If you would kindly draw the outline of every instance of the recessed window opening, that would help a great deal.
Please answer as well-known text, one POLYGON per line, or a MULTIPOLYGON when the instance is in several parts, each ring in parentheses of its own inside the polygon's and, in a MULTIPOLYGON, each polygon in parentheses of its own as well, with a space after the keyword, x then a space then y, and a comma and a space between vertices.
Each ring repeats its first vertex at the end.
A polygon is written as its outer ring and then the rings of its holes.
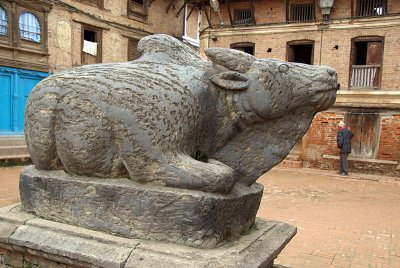
POLYGON ((8 21, 6 12, 1 6, 0 8, 0 35, 6 35, 7 33, 7 27, 8 21))
POLYGON ((238 10, 234 10, 234 22, 236 25, 251 24, 252 22, 252 10, 250 9, 236 9, 238 10))
POLYGON ((292 45, 289 45, 288 50, 289 48, 288 61, 290 62, 294 62, 308 64, 313 64, 312 60, 313 58, 313 44, 296 44, 292 45))
POLYGON ((290 21, 294 22, 309 21, 313 21, 314 19, 314 8, 313 4, 302 4, 298 5, 292 5, 291 8, 290 21))
POLYGON ((380 16, 386 14, 386 0, 358 0, 357 3, 357 11, 356 15, 359 16, 380 16))
POLYGON ((254 55, 255 50, 254 47, 254 43, 235 43, 237 44, 233 44, 229 47, 232 49, 238 50, 249 54, 252 55, 254 55))
POLYGON ((92 42, 96 42, 96 32, 88 30, 84 30, 84 40, 92 42))
POLYGON ((382 39, 376 37, 369 40, 368 38, 363 37, 363 40, 354 40, 352 46, 352 51, 350 79, 350 88, 367 89, 378 89, 380 85, 380 78, 382 58, 383 48, 383 43, 382 39))
POLYGON ((19 25, 21 38, 39 43, 41 41, 40 30, 41 32, 40 25, 38 18, 33 14, 29 12, 25 12, 20 15, 19 20, 19 25))
POLYGON ((367 59, 368 42, 356 42, 354 43, 355 49, 355 57, 354 64, 357 65, 366 65, 367 59))
POLYGON ((144 4, 144 1, 142 0, 131 0, 131 2, 135 4, 142 5, 144 4))

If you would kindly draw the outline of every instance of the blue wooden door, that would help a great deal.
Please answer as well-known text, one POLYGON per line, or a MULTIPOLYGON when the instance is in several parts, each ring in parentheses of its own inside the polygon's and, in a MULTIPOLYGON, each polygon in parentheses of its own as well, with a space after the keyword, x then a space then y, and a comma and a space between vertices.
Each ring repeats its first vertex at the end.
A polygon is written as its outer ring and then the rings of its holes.
POLYGON ((5 73, 0 73, 0 107, 1 111, 0 122, 0 131, 5 130, 10 130, 12 127, 12 116, 11 118, 12 110, 11 98, 12 94, 12 74, 4 72, 5 73))
POLYGON ((24 111, 27 99, 31 91, 37 83, 47 76, 47 73, 19 69, 6 67, 0 67, 0 111, 1 115, 0 124, 0 135, 7 135, 20 134, 23 132, 24 122, 24 111))

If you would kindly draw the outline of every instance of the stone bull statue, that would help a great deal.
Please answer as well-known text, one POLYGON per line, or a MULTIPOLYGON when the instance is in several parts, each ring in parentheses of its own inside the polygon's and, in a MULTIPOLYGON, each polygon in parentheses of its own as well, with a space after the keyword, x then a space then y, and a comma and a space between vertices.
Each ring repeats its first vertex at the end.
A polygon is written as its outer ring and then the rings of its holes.
POLYGON ((219 193, 229 193, 236 183, 253 184, 262 173, 267 171, 285 158, 298 139, 306 132, 315 114, 330 107, 334 103, 338 87, 336 71, 328 67, 299 64, 267 59, 259 59, 239 51, 221 48, 209 48, 204 51, 211 62, 204 61, 188 47, 172 37, 165 35, 155 35, 142 38, 138 47, 143 56, 133 62, 89 65, 57 73, 42 81, 35 87, 28 99, 25 115, 25 132, 28 148, 34 165, 40 170, 65 169, 68 173, 93 177, 128 177, 134 181, 156 183, 172 187, 219 193))

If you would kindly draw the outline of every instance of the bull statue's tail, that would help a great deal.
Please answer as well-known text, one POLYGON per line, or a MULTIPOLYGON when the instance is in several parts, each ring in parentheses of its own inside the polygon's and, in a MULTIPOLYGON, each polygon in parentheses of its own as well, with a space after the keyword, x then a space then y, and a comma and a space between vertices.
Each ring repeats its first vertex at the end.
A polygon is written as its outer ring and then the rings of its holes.
POLYGON ((60 169, 61 165, 56 148, 55 131, 56 109, 59 96, 57 88, 53 85, 52 80, 45 79, 38 84, 32 91, 28 98, 25 110, 24 125, 25 123, 25 137, 27 145, 32 161, 37 168, 46 170, 53 169, 60 169))

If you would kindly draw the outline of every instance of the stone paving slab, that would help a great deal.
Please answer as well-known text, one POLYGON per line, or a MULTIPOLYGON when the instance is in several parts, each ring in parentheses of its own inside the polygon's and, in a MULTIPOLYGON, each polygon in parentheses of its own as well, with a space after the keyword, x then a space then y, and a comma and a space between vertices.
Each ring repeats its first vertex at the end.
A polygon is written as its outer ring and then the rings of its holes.
MULTIPOLYGON (((226 267, 271 267, 273 261, 295 234, 296 228, 285 223, 258 219, 254 227, 240 238, 226 242, 220 247, 213 249, 200 249, 172 243, 138 239, 127 239, 83 228, 36 218, 28 220, 24 224, 18 225, 6 221, 7 217, 6 212, 1 212, 2 220, 0 220, 0 250, 1 256, 0 265, 19 265, 14 255, 21 255, 28 263, 45 267, 64 267, 68 265, 75 267, 102 267, 106 268, 121 267, 226 267), (36 256, 35 261, 31 260, 31 256, 36 256)), ((18 209, 12 209, 11 213, 19 214, 18 209)))

